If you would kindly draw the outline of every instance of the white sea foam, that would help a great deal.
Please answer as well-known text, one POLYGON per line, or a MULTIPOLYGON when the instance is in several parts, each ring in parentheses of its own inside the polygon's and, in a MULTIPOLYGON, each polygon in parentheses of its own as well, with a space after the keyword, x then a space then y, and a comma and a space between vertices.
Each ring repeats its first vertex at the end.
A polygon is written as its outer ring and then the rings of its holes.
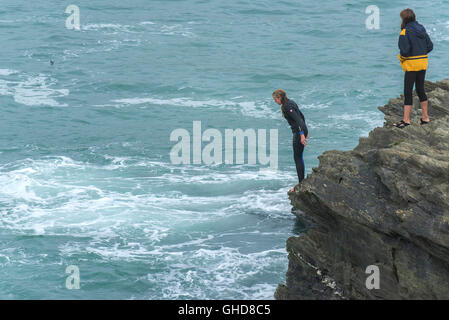
POLYGON ((155 105, 168 105, 197 108, 206 108, 211 107, 228 110, 232 107, 232 110, 240 112, 245 115, 257 118, 262 118, 279 119, 279 110, 270 106, 264 102, 243 101, 239 102, 227 100, 218 100, 214 99, 204 100, 193 100, 185 97, 168 99, 162 99, 149 97, 147 98, 136 98, 118 99, 111 101, 117 104, 117 106, 124 106, 148 104, 155 105))
POLYGON ((86 24, 81 26, 81 30, 86 32, 97 31, 102 32, 107 34, 130 33, 141 33, 146 32, 150 34, 156 34, 174 36, 181 36, 189 38, 197 37, 197 35, 193 32, 191 27, 187 27, 181 24, 176 24, 170 25, 164 24, 159 26, 155 23, 151 21, 143 21, 138 23, 130 25, 117 24, 111 23, 106 23, 86 24), (147 28, 147 31, 144 31, 143 28, 147 28), (151 31, 148 31, 149 27, 151 31))
POLYGON ((182 26, 184 25, 178 24, 174 24, 176 25, 163 25, 160 29, 160 33, 164 34, 165 35, 179 35, 190 38, 195 37, 196 37, 196 34, 191 31, 191 28, 187 27, 182 26))
POLYGON ((374 112, 365 112, 363 113, 348 113, 329 115, 328 118, 333 119, 346 121, 361 120, 367 122, 371 122, 373 118, 374 117, 378 117, 380 113, 374 112))
POLYGON ((367 136, 372 129, 376 127, 383 127, 383 117, 379 112, 369 111, 370 112, 356 113, 347 113, 330 115, 327 117, 333 121, 327 125, 338 127, 344 126, 348 129, 355 129, 352 121, 362 121, 366 123, 366 126, 361 126, 358 136, 367 136))
POLYGON ((54 89, 50 88, 52 80, 47 77, 43 75, 40 75, 36 77, 28 77, 28 79, 20 83, 15 88, 14 99, 16 102, 30 106, 42 105, 53 106, 67 106, 67 104, 61 104, 56 101, 55 98, 63 97, 69 95, 69 89, 54 89))
POLYGON ((115 50, 119 50, 122 46, 138 46, 142 43, 142 39, 131 39, 127 38, 122 40, 112 39, 103 39, 97 40, 96 45, 92 45, 92 46, 74 49, 67 49, 63 51, 62 61, 65 61, 72 58, 77 58, 85 54, 92 54, 104 52, 110 52, 115 50))
POLYGON ((156 105, 173 105, 189 107, 206 107, 208 106, 221 107, 229 105, 237 105, 237 103, 218 100, 214 100, 214 99, 198 101, 199 100, 192 100, 188 98, 175 98, 169 99, 147 98, 131 98, 127 99, 119 99, 112 101, 120 104, 131 105, 147 104, 148 103, 156 105))
POLYGON ((26 170, 27 169, 14 172, 3 174, 0 175, 0 193, 4 198, 11 197, 18 199, 22 199, 27 201, 36 200, 40 199, 33 190, 29 190, 34 186, 39 186, 39 182, 36 181, 28 176, 27 171, 30 172, 32 169, 26 170))
POLYGON ((109 23, 100 23, 98 24, 86 24, 81 26, 81 30, 86 31, 102 31, 115 33, 120 32, 135 33, 134 29, 133 31, 134 26, 130 25, 115 24, 109 23))
POLYGON ((18 73, 19 71, 8 69, 0 69, 0 76, 9 76, 9 75, 18 73))
POLYGON ((244 115, 251 116, 255 118, 260 118, 279 119, 279 109, 262 102, 261 103, 251 102, 240 102, 237 104, 241 111, 244 115))
POLYGON ((288 201, 283 201, 286 196, 286 189, 282 188, 278 190, 267 190, 263 189, 246 191, 240 198, 229 206, 226 210, 234 211, 236 210, 241 212, 261 214, 271 218, 291 219, 292 215, 286 214, 290 212, 291 206, 288 201))
POLYGON ((16 102, 22 104, 30 106, 36 106, 41 105, 57 107, 63 106, 67 106, 67 104, 61 104, 55 99, 69 95, 70 91, 67 89, 57 89, 51 88, 56 84, 56 80, 43 74, 35 75, 29 75, 21 73, 17 71, 6 69, 1 69, 0 75, 7 76, 19 73, 18 80, 16 76, 14 79, 8 80, 0 79, 0 95, 8 96, 12 96, 16 102))
POLYGON ((166 263, 170 263, 170 272, 162 277, 157 273, 151 273, 147 275, 147 280, 151 283, 157 283, 160 288, 163 281, 162 299, 178 299, 182 298, 203 299, 214 295, 218 291, 221 297, 227 299, 249 299, 256 296, 262 299, 273 299, 273 293, 276 285, 266 283, 260 280, 254 282, 254 279, 262 279, 271 273, 267 269, 280 266, 287 261, 285 248, 274 249, 253 253, 242 253, 236 248, 222 246, 216 249, 206 247, 190 252, 184 252, 182 261, 175 255, 168 256, 166 263), (190 290, 185 290, 186 286, 190 290))
POLYGON ((442 21, 438 21, 436 22, 428 25, 427 30, 433 42, 449 41, 449 21, 441 22, 442 21))
POLYGON ((299 107, 301 109, 318 109, 316 110, 326 109, 330 107, 330 105, 328 104, 313 103, 311 104, 300 104, 299 107))
MULTIPOLYGON (((236 218, 246 215, 260 215, 260 221, 271 220, 293 219, 284 189, 260 189, 223 195, 189 195, 175 190, 151 192, 151 188, 159 178, 161 185, 177 186, 166 182, 174 180, 170 175, 187 177, 181 183, 221 180, 222 184, 243 181, 253 181, 258 173, 245 171, 244 167, 234 168, 230 179, 210 168, 187 166, 183 174, 176 171, 169 173, 173 167, 170 163, 137 157, 118 157, 104 156, 111 163, 104 165, 91 164, 61 156, 44 157, 40 159, 23 159, 0 166, 0 201, 3 205, 0 215, 0 228, 13 234, 56 235, 70 236, 69 240, 58 246, 59 254, 65 257, 93 255, 104 262, 113 261, 138 262, 153 270, 144 279, 151 283, 158 283, 156 293, 149 290, 147 298, 204 298, 215 296, 220 291, 220 297, 248 299, 254 297, 271 300, 276 284, 259 280, 278 273, 279 268, 286 266, 286 253, 283 243, 273 248, 261 249, 247 245, 242 253, 238 240, 235 248, 226 245, 234 237, 247 236, 245 241, 255 241, 259 238, 277 236, 276 231, 265 231, 246 226, 237 225, 229 229, 229 225, 236 218), (144 178, 126 178, 122 172, 137 165, 146 165, 149 171, 154 169, 168 171, 160 176, 144 178), (149 191, 135 193, 138 183, 149 191), (223 232, 218 225, 224 220, 228 221, 223 232), (215 230, 210 232, 202 226, 212 225, 215 230), (115 170, 120 170, 121 175, 117 175, 115 170), (169 264, 169 269, 162 267, 169 264)), ((282 172, 276 174, 268 172, 263 179, 280 179, 290 177, 282 172)), ((0 256, 0 265, 10 264, 9 260, 0 256)), ((24 255, 23 259, 28 260, 33 258, 24 255)))
POLYGON ((281 202, 285 195, 285 190, 260 190, 249 192, 224 195, 208 196, 201 195, 195 196, 183 194, 177 191, 135 193, 139 189, 150 189, 155 186, 164 186, 168 182, 185 185, 195 183, 208 185, 231 183, 251 182, 259 180, 270 180, 292 179, 292 174, 266 172, 262 174, 237 169, 228 174, 219 173, 209 168, 196 168, 192 166, 182 172, 167 173, 144 179, 124 179, 112 173, 108 175, 101 174, 97 177, 98 173, 140 165, 144 165, 150 168, 170 170, 171 164, 140 159, 110 157, 117 167, 112 168, 75 161, 67 157, 47 157, 39 160, 27 159, 0 166, 0 201, 7 205, 7 212, 0 225, 21 232, 32 230, 39 234, 58 234, 61 229, 70 229, 72 234, 90 234, 95 237, 104 232, 108 233, 116 226, 122 224, 135 226, 143 232, 154 242, 160 241, 169 233, 167 222, 186 224, 202 221, 207 221, 212 217, 227 216, 249 212, 280 218, 289 209, 287 202, 281 202), (148 220, 148 212, 152 222, 142 225, 138 224, 141 219, 148 220), (112 186, 122 186, 124 191, 117 190, 112 186), (132 164, 127 164, 126 160, 132 160, 132 164))
POLYGON ((189 174, 188 170, 183 169, 181 175, 174 175, 170 173, 166 173, 158 177, 153 178, 156 179, 165 180, 171 183, 182 183, 191 184, 195 183, 202 184, 219 184, 236 181, 270 181, 277 180, 284 181, 292 176, 285 172, 265 170, 261 171, 256 170, 252 171, 242 171, 236 170, 225 172, 219 172, 211 170, 201 170, 203 171, 196 174, 189 174))

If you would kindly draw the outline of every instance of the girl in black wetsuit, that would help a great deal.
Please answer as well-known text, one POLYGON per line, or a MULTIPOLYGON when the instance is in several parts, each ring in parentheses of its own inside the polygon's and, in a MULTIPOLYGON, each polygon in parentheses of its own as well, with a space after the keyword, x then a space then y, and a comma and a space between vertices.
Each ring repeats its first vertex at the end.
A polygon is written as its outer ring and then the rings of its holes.
MULTIPOLYGON (((299 183, 305 178, 305 167, 303 157, 303 150, 307 143, 305 140, 309 138, 308 129, 306 125, 304 116, 294 101, 287 98, 286 91, 279 89, 273 92, 272 96, 275 102, 281 106, 282 115, 288 122, 291 127, 293 134, 293 151, 299 183)), ((291 187, 290 192, 294 192, 294 187, 291 187)))

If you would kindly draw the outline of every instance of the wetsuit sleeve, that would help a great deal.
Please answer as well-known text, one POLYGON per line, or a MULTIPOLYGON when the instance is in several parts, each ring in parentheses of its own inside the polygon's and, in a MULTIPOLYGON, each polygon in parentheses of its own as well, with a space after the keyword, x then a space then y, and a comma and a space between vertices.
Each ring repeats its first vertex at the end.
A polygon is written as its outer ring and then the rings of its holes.
POLYGON ((302 130, 303 131, 305 136, 309 135, 308 134, 308 130, 307 125, 306 125, 304 116, 300 110, 298 108, 299 115, 300 113, 300 118, 302 122, 301 126, 302 130))
POLYGON ((426 32, 426 37, 427 49, 427 53, 431 52, 433 49, 433 44, 428 34, 426 32))
POLYGON ((286 112, 290 118, 291 118, 294 123, 295 128, 298 128, 298 132, 301 134, 303 134, 307 133, 307 128, 305 122, 301 116, 298 113, 293 105, 287 105, 286 108, 286 112))
POLYGON ((403 29, 399 37, 398 45, 400 50, 400 55, 403 56, 408 56, 409 52, 411 48, 410 42, 407 34, 406 33, 406 29, 403 29))

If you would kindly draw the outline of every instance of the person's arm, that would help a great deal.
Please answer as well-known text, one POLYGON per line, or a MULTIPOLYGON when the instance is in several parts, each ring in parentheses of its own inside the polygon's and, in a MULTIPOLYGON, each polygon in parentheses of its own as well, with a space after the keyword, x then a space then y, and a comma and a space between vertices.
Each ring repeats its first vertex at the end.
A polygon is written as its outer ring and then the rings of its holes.
POLYGON ((302 123, 301 127, 303 130, 307 140, 309 137, 309 132, 307 126, 305 122, 305 118, 303 114, 299 109, 298 107, 297 112, 298 112, 300 117, 302 121, 302 123))
POLYGON ((398 45, 400 50, 400 55, 403 56, 408 56, 409 53, 411 48, 410 42, 407 34, 406 33, 406 29, 402 29, 402 31, 399 37, 398 45))
POLYGON ((286 107, 286 111, 288 115, 293 121, 296 129, 297 127, 298 129, 298 133, 300 134, 301 138, 301 142, 304 146, 306 144, 305 139, 305 134, 304 130, 307 131, 307 128, 304 121, 301 116, 297 113, 295 107, 292 105, 287 105, 286 107))
POLYGON ((427 53, 430 53, 433 49, 433 44, 428 34, 426 32, 426 37, 427 49, 427 53))
POLYGON ((301 142, 305 147, 306 145, 306 134, 308 139, 308 130, 302 115, 298 108, 298 112, 301 114, 299 116, 298 114, 299 121, 298 119, 300 130, 300 136, 301 142))

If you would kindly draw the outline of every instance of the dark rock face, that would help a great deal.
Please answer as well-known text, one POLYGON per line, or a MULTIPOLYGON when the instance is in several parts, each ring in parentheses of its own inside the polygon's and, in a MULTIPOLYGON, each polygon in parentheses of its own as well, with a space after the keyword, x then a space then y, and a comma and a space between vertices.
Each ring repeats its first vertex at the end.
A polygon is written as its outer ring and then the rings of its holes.
POLYGON ((358 146, 352 152, 328 151, 319 156, 320 164, 289 196, 297 216, 307 222, 310 228, 305 234, 287 239, 289 265, 285 284, 278 285, 275 295, 275 299, 449 299, 449 79, 434 83, 426 82, 431 123, 421 126, 417 124, 422 112, 416 99, 412 113, 411 125, 403 129, 393 128, 392 123, 402 119, 403 98, 391 99, 387 105, 378 108, 385 114, 385 125, 381 128, 375 128, 367 138, 360 138, 358 146), (379 267, 380 289, 367 289, 366 282, 371 273, 366 273, 366 268, 371 265, 379 267))

